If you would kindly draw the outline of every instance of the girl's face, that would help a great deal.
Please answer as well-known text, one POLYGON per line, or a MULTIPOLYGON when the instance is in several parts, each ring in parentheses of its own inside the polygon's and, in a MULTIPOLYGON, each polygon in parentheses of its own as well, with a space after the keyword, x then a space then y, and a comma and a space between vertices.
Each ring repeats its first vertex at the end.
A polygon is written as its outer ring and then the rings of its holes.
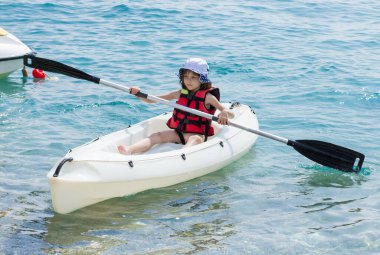
POLYGON ((200 88, 201 84, 200 80, 199 79, 200 75, 189 70, 186 70, 183 75, 183 81, 188 90, 192 91, 196 91, 200 88))

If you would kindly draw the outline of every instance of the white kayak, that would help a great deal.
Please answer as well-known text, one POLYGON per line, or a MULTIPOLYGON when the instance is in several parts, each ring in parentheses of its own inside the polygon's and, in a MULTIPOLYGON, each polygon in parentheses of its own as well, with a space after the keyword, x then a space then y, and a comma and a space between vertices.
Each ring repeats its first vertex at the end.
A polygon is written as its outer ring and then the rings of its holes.
POLYGON ((32 50, 17 38, 0 27, 0 78, 6 77, 11 73, 23 67, 23 56, 34 53, 32 50))
MULTIPOLYGON (((208 138, 208 141, 198 145, 182 149, 182 145, 171 143, 157 145, 144 154, 130 156, 119 154, 117 145, 130 145, 155 132, 167 130, 166 122, 172 113, 167 113, 144 121, 124 129, 96 139, 89 143, 70 150, 49 172, 47 176, 50 184, 53 208, 56 212, 64 214, 111 198, 126 196, 150 189, 164 187, 180 183, 215 171, 238 159, 250 150, 257 139, 257 135, 234 127, 220 125, 214 121, 215 135, 208 138)), ((249 106, 237 104, 223 104, 232 109, 235 115, 232 122, 258 129, 258 121, 253 111, 249 106)))

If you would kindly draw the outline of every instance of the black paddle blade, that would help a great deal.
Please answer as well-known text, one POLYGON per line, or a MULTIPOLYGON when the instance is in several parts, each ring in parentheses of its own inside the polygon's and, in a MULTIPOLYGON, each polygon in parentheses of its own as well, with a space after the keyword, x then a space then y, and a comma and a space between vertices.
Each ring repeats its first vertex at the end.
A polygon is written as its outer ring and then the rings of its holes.
POLYGON ((39 69, 50 72, 63 74, 71 77, 85 80, 93 82, 99 84, 100 80, 101 79, 91 75, 90 75, 82 71, 56 61, 43 58, 40 58, 33 55, 28 55, 24 56, 24 65, 30 67, 39 69))
POLYGON ((313 140, 299 140, 293 141, 289 140, 288 145, 291 146, 300 153, 311 160, 316 162, 322 165, 346 172, 353 172, 358 173, 360 170, 364 161, 365 156, 361 153, 344 147, 329 143, 321 141, 313 140))

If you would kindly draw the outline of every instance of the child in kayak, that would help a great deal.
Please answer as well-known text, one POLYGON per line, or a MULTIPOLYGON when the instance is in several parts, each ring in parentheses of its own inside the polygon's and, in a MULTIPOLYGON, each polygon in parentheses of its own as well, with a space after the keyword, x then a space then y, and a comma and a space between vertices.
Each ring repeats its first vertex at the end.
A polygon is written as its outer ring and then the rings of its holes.
MULTIPOLYGON (((213 87, 211 81, 208 77, 209 68, 207 63, 204 59, 198 58, 187 59, 183 67, 179 69, 178 75, 182 89, 170 92, 158 97, 168 100, 177 99, 177 104, 183 105, 190 108, 199 110, 207 113, 213 115, 217 109, 220 111, 218 123, 224 125, 228 125, 228 119, 234 117, 233 112, 225 107, 219 102, 220 96, 218 88, 213 87)), ((167 125, 172 130, 163 131, 151 134, 150 136, 128 147, 121 145, 118 146, 118 151, 122 154, 129 155, 142 153, 148 150, 156 144, 167 143, 180 143, 187 147, 202 143, 207 140, 208 136, 214 135, 214 130, 211 124, 211 120, 201 117, 192 114, 178 109, 174 109, 172 117, 168 120, 167 125)), ((141 90, 137 87, 134 87, 130 89, 130 94, 136 94, 141 90)), ((154 103, 154 101, 144 98, 139 98, 148 103, 154 103)))

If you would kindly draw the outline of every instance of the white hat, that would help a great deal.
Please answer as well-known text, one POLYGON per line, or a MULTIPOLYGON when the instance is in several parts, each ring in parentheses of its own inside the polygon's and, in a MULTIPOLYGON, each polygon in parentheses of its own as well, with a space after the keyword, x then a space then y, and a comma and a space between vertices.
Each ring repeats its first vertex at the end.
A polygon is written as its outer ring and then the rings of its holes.
POLYGON ((200 75, 200 82, 204 83, 208 83, 212 81, 208 78, 208 75, 209 67, 205 59, 200 58, 191 58, 187 59, 183 67, 179 69, 179 77, 183 71, 186 70, 190 70, 200 75))

